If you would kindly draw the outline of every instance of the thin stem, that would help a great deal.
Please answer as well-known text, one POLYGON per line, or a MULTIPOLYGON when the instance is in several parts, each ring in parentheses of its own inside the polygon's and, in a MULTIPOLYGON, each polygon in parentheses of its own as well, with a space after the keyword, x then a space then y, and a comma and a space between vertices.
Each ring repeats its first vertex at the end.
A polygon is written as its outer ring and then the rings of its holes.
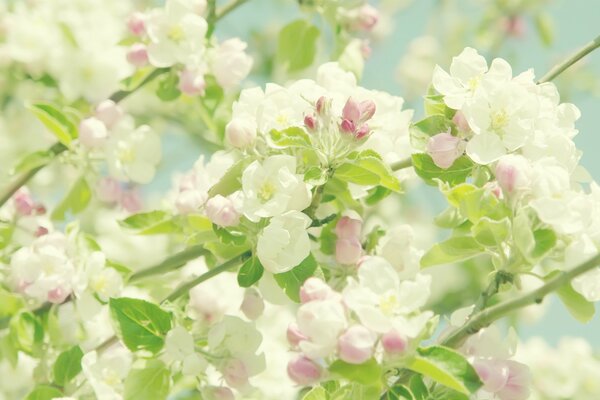
POLYGON ((412 159, 413 158, 409 157, 408 158, 401 160, 398 161, 391 164, 390 167, 393 171, 397 171, 403 169, 408 168, 412 166, 412 159))
POLYGON ((172 271, 181 267, 190 261, 205 255, 208 252, 201 246, 194 246, 167 258, 157 265, 139 271, 131 275, 129 279, 129 284, 143 279, 147 277, 172 271))
POLYGON ((236 267, 251 255, 251 251, 248 251, 212 269, 188 282, 181 285, 165 298, 160 303, 171 302, 188 293, 190 289, 207 280, 221 273, 236 267))
POLYGON ((546 295, 556 290, 562 286, 568 283, 574 278, 596 267, 600 264, 600 253, 587 261, 572 269, 561 273, 534 291, 500 303, 494 306, 482 310, 474 315, 461 327, 451 333, 443 340, 442 344, 449 347, 457 348, 465 341, 468 336, 476 333, 483 328, 502 317, 523 307, 541 302, 546 295))
POLYGON ((234 0, 224 6, 220 9, 219 9, 215 18, 215 22, 223 18, 238 7, 250 0, 234 0))
POLYGON ((157 68, 149 74, 135 87, 130 90, 121 90, 116 92, 108 98, 116 103, 118 103, 126 98, 144 86, 152 81, 159 76, 169 71, 169 68, 157 68))
POLYGON ((206 38, 210 38, 214 32, 216 19, 217 18, 216 13, 216 0, 208 0, 207 3, 207 7, 208 11, 207 16, 207 20, 208 26, 206 34, 206 38))
POLYGON ((473 315, 479 311, 486 308, 490 299, 497 294, 502 284, 512 282, 514 278, 512 274, 508 272, 504 271, 496 271, 494 276, 489 285, 486 289, 481 295, 476 304, 472 314, 473 315))
POLYGON ((593 40, 577 51, 564 61, 554 67, 547 73, 543 77, 539 79, 538 83, 543 83, 551 81, 571 66, 591 52, 600 47, 600 35, 593 40))

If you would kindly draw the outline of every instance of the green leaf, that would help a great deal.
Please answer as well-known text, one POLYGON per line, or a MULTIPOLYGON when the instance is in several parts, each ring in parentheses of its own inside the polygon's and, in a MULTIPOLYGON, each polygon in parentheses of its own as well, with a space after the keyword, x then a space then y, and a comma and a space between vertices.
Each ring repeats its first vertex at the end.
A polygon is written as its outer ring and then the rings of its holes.
POLYGON ((4 289, 5 288, 0 287, 0 318, 8 317, 13 315, 19 311, 23 307, 24 303, 21 297, 4 289))
POLYGON ((0 249, 3 249, 7 247, 10 243, 15 229, 15 224, 11 223, 0 221, 0 249))
POLYGON ((480 218, 485 217, 498 221, 510 215, 510 211, 507 207, 505 203, 500 202, 494 194, 484 188, 479 188, 473 185, 464 183, 448 190, 443 190, 450 203, 459 208, 462 215, 470 220, 474 225, 478 222, 480 218))
MULTIPOLYGON (((413 148, 421 151, 425 151, 430 137, 448 131, 451 125, 451 122, 445 115, 435 114, 427 117, 411 125, 409 129, 411 144, 413 148)), ((445 106, 442 100, 441 104, 445 106)))
POLYGON ((369 254, 373 252, 376 248, 380 240, 385 234, 387 232, 378 225, 377 225, 366 235, 365 242, 365 251, 369 254))
POLYGON ((412 160, 415 171, 428 185, 438 186, 437 179, 452 185, 456 185, 465 182, 466 178, 470 175, 473 169, 473 162, 466 156, 462 156, 456 159, 452 165, 449 168, 445 169, 438 167, 433 161, 430 155, 423 153, 417 153, 412 155, 412 160))
POLYGON ((34 169, 39 167, 44 166, 50 162, 54 157, 54 152, 47 150, 40 150, 28 154, 21 159, 15 166, 11 172, 12 174, 16 174, 30 171, 34 169))
POLYGON ((283 27, 279 34, 277 51, 276 56, 277 62, 284 65, 289 73, 301 70, 311 65, 315 59, 317 42, 320 32, 318 28, 305 20, 296 20, 283 27))
POLYGON ((245 261, 245 262, 240 269, 237 276, 237 280, 240 287, 250 287, 255 283, 259 281, 263 274, 264 269, 257 257, 252 257, 245 261))
POLYGON ((31 111, 49 131, 55 135, 60 142, 67 146, 69 146, 73 139, 78 138, 78 132, 74 123, 63 113, 59 109, 52 105, 44 103, 36 103, 28 107, 31 111))
MULTIPOLYGON (((595 313, 595 305, 585 299, 585 297, 573 289, 571 283, 567 283, 556 290, 558 296, 569 312, 576 320, 582 323, 587 323, 592 320, 595 313)), ((561 271, 555 271, 544 277, 545 282, 552 279, 561 273, 561 271)))
POLYGON ((243 172, 249 164, 250 165, 254 160, 254 157, 245 157, 231 166, 225 173, 219 182, 211 187, 208 193, 210 198, 217 195, 228 196, 241 188, 241 177, 243 172))
POLYGON ((81 365, 81 360, 83 356, 83 353, 79 346, 75 346, 70 349, 63 352, 59 355, 53 367, 54 375, 54 382, 58 385, 63 387, 78 374, 82 370, 81 365))
POLYGON ((499 221, 493 220, 487 217, 482 217, 476 224, 472 226, 471 231, 476 241, 487 247, 498 247, 505 241, 509 234, 511 226, 510 225, 510 221, 507 217, 499 221))
POLYGON ((299 291, 304 281, 313 275, 317 267, 317 263, 313 255, 309 254, 300 264, 289 271, 274 275, 274 277, 280 287, 282 288, 289 298, 296 302, 300 302, 299 291))
POLYGON ((31 355, 41 347, 44 337, 44 331, 42 323, 39 320, 32 312, 23 312, 11 318, 9 326, 9 334, 14 347, 30 355, 31 355))
POLYGON ((464 356, 454 350, 440 346, 431 346, 417 349, 417 355, 408 367, 410 369, 432 379, 440 384, 462 393, 467 394, 474 393, 482 386, 482 382, 474 369, 464 356))
POLYGON ((172 233, 179 233, 182 229, 180 225, 176 223, 172 215, 164 211, 156 210, 155 211, 145 212, 132 215, 123 220, 119 221, 120 225, 125 228, 136 230, 138 234, 144 235, 148 235, 172 233))
POLYGON ((242 232, 233 228, 227 228, 221 227, 213 223, 213 230, 221 242, 224 244, 243 245, 246 241, 246 235, 242 232))
POLYGON ((428 90, 428 94, 424 98, 424 106, 425 114, 429 116, 441 115, 445 116, 448 120, 452 119, 456 112, 456 111, 447 107, 444 101, 444 96, 440 94, 436 94, 435 90, 432 85, 428 90))
POLYGON ((354 160, 350 160, 342 164, 335 169, 335 177, 344 181, 362 185, 366 185, 370 186, 379 185, 390 190, 397 192, 401 192, 401 187, 399 182, 387 165, 377 156, 372 152, 362 152, 356 154, 354 160))
POLYGON ((538 259, 542 257, 556 245, 556 235, 554 231, 546 228, 542 228, 534 231, 533 234, 535 242, 534 248, 532 252, 532 256, 534 259, 538 259))
POLYGON ((381 378, 382 370, 380 366, 374 358, 372 358, 361 364, 353 364, 347 363, 341 360, 337 360, 329 366, 329 371, 333 374, 338 375, 350 381, 358 383, 362 385, 371 386, 379 386, 381 383, 381 378))
POLYGON ((322 185, 327 182, 327 171, 323 168, 319 166, 312 166, 305 171, 304 178, 305 182, 315 186, 322 185))
POLYGON ((413 394, 407 387, 400 385, 395 385, 387 390, 384 396, 381 397, 381 400, 416 400, 413 394))
POLYGON ((125 380, 124 400, 146 400, 150 399, 157 400, 166 400, 169 393, 170 385, 170 371, 162 361, 156 359, 147 361, 145 368, 140 368, 132 369, 125 380))
POLYGON ((327 391, 322 387, 321 386, 317 386, 313 388, 302 397, 302 400, 328 400, 329 398, 327 391))
POLYGON ((182 94, 178 87, 179 80, 178 76, 174 73, 169 73, 160 79, 156 93, 160 100, 167 102, 172 101, 178 98, 182 94))
POLYGON ((52 212, 51 217, 54 220, 62 221, 66 219, 66 214, 69 212, 74 215, 84 210, 87 206, 92 196, 91 190, 85 178, 82 175, 74 184, 66 196, 52 212))
POLYGON ((65 396, 60 390, 54 387, 47 385, 39 385, 30 392, 24 400, 51 400, 57 398, 61 398, 65 396))
POLYGON ((451 206, 433 218, 436 225, 442 228, 452 229, 457 227, 463 224, 467 220, 466 217, 462 216, 458 209, 451 206))
POLYGON ((541 40, 544 45, 548 47, 554 42, 554 28, 552 18, 548 13, 544 12, 537 12, 534 17, 536 29, 541 40))
POLYGON ((274 129, 270 131, 269 135, 271 139, 276 146, 284 148, 289 147, 312 147, 311 141, 309 135, 305 131, 305 130, 299 127, 290 127, 283 130, 276 130, 274 129))
POLYGON ((427 385, 425 384, 421 375, 415 375, 410 379, 409 386, 415 399, 416 400, 428 400, 430 395, 427 385))
POLYGON ((430 250, 425 253, 421 259, 421 268, 429 267, 442 264, 447 264, 468 259, 482 253, 483 249, 479 243, 473 237, 467 236, 463 236, 461 237, 452 237, 440 243, 435 244, 430 250))
POLYGON ((130 298, 111 298, 109 302, 111 313, 113 318, 117 323, 118 332, 124 343, 131 351, 146 350, 156 354, 163 347, 165 335, 171 328, 171 314, 165 311, 158 306, 149 302, 143 300, 130 298))

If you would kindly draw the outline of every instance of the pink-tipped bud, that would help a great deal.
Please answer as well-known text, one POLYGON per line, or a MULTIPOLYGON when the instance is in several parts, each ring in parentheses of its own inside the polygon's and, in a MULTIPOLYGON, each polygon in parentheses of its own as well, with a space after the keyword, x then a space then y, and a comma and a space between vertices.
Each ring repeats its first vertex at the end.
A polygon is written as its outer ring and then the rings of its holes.
POLYGON ((71 293, 65 290, 61 287, 57 287, 47 293, 47 298, 49 302, 55 304, 59 304, 63 303, 70 294, 71 293))
POLYGON ((317 101, 315 106, 316 110, 319 115, 323 115, 324 110, 326 106, 327 99, 323 96, 321 96, 317 101))
POLYGON ((348 363, 355 364, 361 364, 368 360, 373 354, 374 347, 377 337, 372 331, 361 325, 353 325, 344 332, 338 339, 338 352, 340 359, 348 363))
POLYGON ((141 194, 138 190, 132 189, 134 190, 123 191, 120 200, 120 204, 123 209, 130 213, 136 213, 142 211, 143 205, 141 194))
POLYGON ((360 121, 364 122, 367 121, 372 118, 376 111, 376 106, 374 102, 370 100, 364 100, 366 101, 362 101, 359 105, 360 113, 360 121))
POLYGON ((123 109, 117 105, 114 101, 109 99, 110 100, 105 100, 98 104, 95 110, 95 117, 104 123, 109 130, 123 117, 124 113, 123 109))
POLYGON ((247 318, 251 320, 255 320, 263 314, 265 307, 264 301, 257 290, 251 288, 245 290, 244 298, 240 307, 241 310, 247 318))
POLYGON ((317 123, 316 119, 313 116, 307 115, 304 118, 304 125, 311 131, 316 129, 317 123))
MULTIPOLYGON (((342 115, 343 119, 355 123, 360 120, 361 115, 361 111, 360 106, 352 97, 349 97, 344 106, 342 111, 342 115)), ((354 129, 351 130, 354 131, 354 129)))
POLYGON ((339 220, 336 225, 335 231, 338 239, 342 238, 345 239, 356 238, 360 237, 362 226, 362 220, 358 219, 347 216, 342 216, 339 220))
POLYGON ((148 64, 148 55, 146 45, 138 43, 132 45, 129 49, 126 56, 128 62, 134 66, 138 68, 143 67, 148 64))
POLYGON ((343 238, 341 239, 337 239, 336 243, 335 256, 337 262, 341 264, 348 265, 352 265, 356 264, 361 257, 363 252, 362 246, 358 238, 351 238, 347 239, 343 238))
POLYGON ((34 234, 35 237, 40 237, 45 235, 49 233, 48 229, 46 227, 40 226, 36 229, 36 230, 34 234))
POLYGON ((140 36, 144 35, 146 31, 145 22, 145 18, 146 18, 144 14, 139 12, 135 12, 131 14, 127 22, 128 29, 132 34, 136 36, 140 36))
POLYGON ((308 337, 303 334, 300 330, 298 326, 295 322, 292 322, 288 327, 286 335, 287 337, 288 343, 294 348, 296 348, 302 340, 303 341, 308 340, 308 337))
POLYGON ((179 88, 181 91, 183 93, 190 96, 203 95, 205 88, 206 84, 204 78, 204 74, 193 71, 188 69, 184 69, 179 76, 179 88))
POLYGON ((455 124, 459 131, 464 132, 469 132, 471 129, 469 125, 463 112, 459 110, 458 110, 452 119, 453 123, 455 124))
POLYGON ((81 121, 79 125, 79 140, 82 145, 88 148, 97 148, 102 146, 105 142, 108 136, 108 132, 105 124, 101 121, 94 117, 90 117, 92 118, 87 118, 81 121))
POLYGON ((257 136, 257 129, 256 124, 254 121, 247 119, 241 119, 237 118, 232 120, 226 125, 225 134, 227 141, 234 147, 242 149, 249 147, 253 144, 257 136))
POLYGON ((484 389, 489 392, 495 393, 504 388, 508 380, 509 372, 509 368, 503 360, 483 359, 479 359, 474 362, 473 365, 476 371, 484 385, 484 389))
POLYGON ((354 134, 356 127, 355 129, 355 124, 351 121, 347 119, 343 119, 340 125, 340 128, 343 133, 352 134, 354 134))
POLYGON ((232 200, 231 199, 220 195, 216 195, 207 201, 206 206, 206 213, 208 218, 215 224, 224 227, 233 226, 239 223, 240 214, 236 209, 232 200))
POLYGON ((240 388, 248 384, 248 373, 247 369, 245 365, 241 360, 237 359, 230 359, 226 364, 223 371, 223 375, 228 385, 235 388, 240 388))
POLYGON ((110 203, 114 203, 118 201, 121 195, 121 187, 118 181, 112 178, 108 177, 104 177, 99 180, 96 185, 96 194, 98 199, 103 202, 110 203))
POLYGON ((230 388, 223 386, 219 387, 207 387, 202 390, 203 399, 208 400, 236 400, 233 392, 230 388))
POLYGON ((370 57, 372 53, 372 48, 371 48, 369 40, 366 39, 362 41, 361 44, 360 48, 361 54, 365 60, 369 58, 371 58, 370 57))
POLYGON ((36 206, 28 190, 24 189, 19 189, 13 197, 13 201, 15 209, 18 214, 23 216, 27 216, 32 215, 34 211, 36 206))
POLYGON ((381 341, 383 347, 386 353, 394 355, 403 353, 407 347, 407 339, 397 331, 393 330, 386 333, 382 336, 381 341))
POLYGON ((368 125, 369 124, 364 124, 356 131, 355 135, 356 139, 360 140, 364 138, 370 133, 370 129, 368 125))
POLYGON ((498 183, 506 196, 510 195, 514 193, 528 189, 531 185, 532 182, 531 177, 531 166, 528 160, 524 157, 520 155, 514 155, 510 154, 502 157, 497 162, 495 170, 495 175, 498 183))
POLYGON ((516 37, 517 38, 521 38, 525 35, 526 31, 526 26, 523 17, 516 15, 503 19, 503 27, 506 33, 510 36, 516 37))
POLYGON ((453 164, 456 159, 460 157, 464 149, 463 143, 461 139, 452 135, 448 132, 440 133, 430 138, 427 144, 427 152, 432 158, 434 163, 441 168, 448 168, 453 164))
POLYGON ((302 356, 293 360, 288 363, 287 370, 288 376, 295 382, 300 385, 304 386, 312 384, 318 381, 321 377, 321 367, 306 357, 302 356))
POLYGON ((369 4, 366 4, 359 8, 358 14, 358 18, 354 25, 355 29, 366 31, 371 31, 375 26, 379 20, 380 16, 378 10, 369 4))
POLYGON ((314 277, 309 277, 303 284, 300 289, 300 298, 302 303, 306 303, 317 300, 323 300, 331 298, 336 294, 331 287, 327 285, 324 281, 318 278, 314 277))
POLYGON ((502 199, 503 195, 502 190, 497 181, 493 181, 491 182, 487 182, 484 186, 484 188, 488 190, 497 198, 502 199))
POLYGON ((505 362, 509 369, 509 373, 506 385, 496 393, 499 399, 504 400, 525 400, 529 398, 530 394, 531 374, 528 366, 512 360, 506 360, 505 362))

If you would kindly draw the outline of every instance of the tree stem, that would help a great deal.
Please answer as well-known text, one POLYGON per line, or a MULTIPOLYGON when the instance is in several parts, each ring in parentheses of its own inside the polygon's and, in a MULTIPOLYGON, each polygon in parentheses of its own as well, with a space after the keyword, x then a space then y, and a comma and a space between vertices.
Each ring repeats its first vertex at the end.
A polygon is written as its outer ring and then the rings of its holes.
POLYGON ((136 272, 131 275, 128 281, 130 283, 136 282, 150 276, 168 272, 178 269, 190 261, 205 255, 208 252, 203 246, 197 245, 184 250, 168 258, 156 265, 136 272))
POLYGON ((587 261, 568 271, 564 271, 537 289, 533 291, 482 310, 473 315, 463 326, 450 333, 441 343, 445 346, 456 348, 463 344, 467 337, 476 333, 483 328, 502 317, 508 314, 526 306, 541 302, 546 295, 569 283, 574 278, 596 267, 600 264, 600 253, 587 261))
POLYGON ((403 169, 408 168, 412 166, 412 159, 413 158, 409 157, 408 158, 401 160, 398 161, 391 164, 390 167, 392 171, 397 171, 403 169))
POLYGON ((600 35, 593 40, 577 51, 564 61, 561 63, 555 66, 538 81, 539 84, 544 83, 551 81, 571 66, 591 52, 600 47, 600 35))
POLYGON ((223 18, 238 7, 250 0, 232 0, 232 1, 224 6, 216 12, 215 22, 223 18))

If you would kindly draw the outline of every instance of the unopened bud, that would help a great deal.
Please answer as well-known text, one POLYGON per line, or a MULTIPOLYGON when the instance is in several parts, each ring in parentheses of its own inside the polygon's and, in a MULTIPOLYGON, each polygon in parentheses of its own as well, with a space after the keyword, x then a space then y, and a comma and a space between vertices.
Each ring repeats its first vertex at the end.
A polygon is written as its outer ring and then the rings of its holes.
POLYGON ((220 195, 216 195, 208 200, 206 204, 206 213, 208 218, 215 224, 222 227, 234 226, 239 223, 240 214, 236 209, 232 200, 231 199, 220 195))
POLYGON ((355 24, 355 28, 360 30, 367 31, 371 31, 375 26, 379 20, 379 11, 368 3, 359 8, 358 14, 358 18, 355 24))
POLYGON ((108 177, 104 177, 99 180, 96 185, 96 194, 98 199, 103 202, 109 203, 113 203, 118 201, 121 195, 121 189, 120 185, 118 181, 112 178, 108 177))
POLYGON ((455 114, 452 120, 460 132, 469 132, 471 129, 469 125, 463 112, 459 110, 455 113, 455 114))
POLYGON ((364 124, 356 131, 355 136, 358 140, 362 139, 367 136, 370 132, 370 129, 368 125, 366 124, 364 124))
POLYGON ((47 298, 50 303, 56 304, 60 304, 64 302, 66 298, 71 294, 60 286, 55 288, 47 293, 47 298))
POLYGON ((92 118, 87 118, 81 121, 79 125, 79 140, 82 145, 88 148, 97 148, 103 145, 108 135, 107 129, 105 124, 97 118, 91 117, 92 118))
POLYGON ((335 231, 338 238, 342 238, 347 239, 352 238, 356 238, 360 237, 362 226, 362 220, 348 216, 344 216, 339 219, 336 225, 335 231))
POLYGON ((312 384, 318 381, 321 377, 321 367, 306 357, 302 356, 293 360, 288 363, 287 370, 289 377, 298 384, 304 386, 312 384))
POLYGON ((227 141, 234 147, 242 149, 251 146, 255 141, 257 134, 257 129, 256 124, 254 121, 247 119, 233 119, 226 125, 225 132, 227 141))
POLYGON ((206 85, 203 73, 198 73, 189 69, 184 69, 179 76, 179 88, 181 91, 183 93, 190 96, 203 95, 206 85))
POLYGON ((129 190, 122 193, 120 200, 121 207, 130 213, 136 213, 142 210, 143 206, 141 194, 140 194, 139 190, 132 189, 134 190, 129 190))
POLYGON ((515 192, 526 190, 531 186, 531 166, 526 158, 520 155, 509 154, 502 157, 497 162, 495 170, 495 175, 498 183, 505 195, 509 195, 515 192))
POLYGON ((223 371, 223 375, 228 385, 235 388, 240 388, 247 385, 248 381, 248 373, 245 364, 241 360, 237 359, 230 359, 226 364, 223 371))
POLYGON ((335 256, 337 262, 341 264, 352 265, 356 264, 361 257, 363 249, 361 244, 358 238, 351 238, 347 239, 343 238, 341 239, 337 239, 336 243, 335 256))
POLYGON ((128 51, 126 56, 129 63, 138 68, 145 66, 148 62, 148 55, 146 45, 138 43, 131 46, 128 51))
POLYGON ((360 120, 361 110, 359 104, 351 97, 349 97, 344 106, 342 111, 342 115, 343 119, 355 123, 360 120))
POLYGON ((317 123, 314 117, 309 115, 306 115, 304 118, 304 125, 311 131, 316 129, 317 123))
POLYGON ((344 332, 338 339, 338 351, 340 359, 348 363, 355 364, 361 364, 368 360, 373 354, 373 350, 377 337, 372 331, 361 325, 353 325, 344 332))
POLYGON ((28 216, 33 214, 35 208, 35 204, 32 197, 27 189, 19 189, 13 197, 13 202, 17 213, 23 216, 28 216))
POLYGON ((264 301, 258 292, 254 289, 250 288, 245 290, 244 298, 240 307, 241 310, 247 318, 251 320, 255 320, 262 315, 265 307, 264 301))
POLYGON ((383 347, 386 353, 391 354, 399 354, 405 351, 407 347, 407 341, 405 337, 396 331, 393 330, 386 333, 382 336, 381 341, 383 347))
POLYGON ((300 289, 300 298, 302 303, 306 303, 317 300, 323 300, 334 297, 335 293, 331 287, 327 285, 324 281, 318 278, 314 277, 309 277, 303 284, 300 289))
POLYGON ((446 169, 452 165, 456 159, 460 157, 463 151, 463 143, 461 139, 452 135, 448 132, 444 132, 433 136, 429 140, 427 146, 427 152, 432 158, 436 166, 446 169))
POLYGON ((129 18, 127 22, 127 26, 129 31, 136 36, 140 36, 144 35, 146 30, 145 23, 145 14, 138 12, 134 12, 129 18))
POLYGON ((376 111, 376 106, 374 102, 370 100, 364 100, 366 101, 362 101, 359 105, 360 113, 360 121, 364 122, 367 121, 372 118, 376 111))
POLYGON ((114 101, 109 99, 103 101, 96 107, 95 112, 95 117, 101 121, 105 124, 107 128, 111 128, 123 117, 124 113, 123 109, 117 105, 114 101))
POLYGON ((287 337, 288 342, 293 348, 297 347, 300 342, 306 340, 308 340, 308 337, 303 334, 296 323, 292 322, 288 327, 286 335, 287 337))

